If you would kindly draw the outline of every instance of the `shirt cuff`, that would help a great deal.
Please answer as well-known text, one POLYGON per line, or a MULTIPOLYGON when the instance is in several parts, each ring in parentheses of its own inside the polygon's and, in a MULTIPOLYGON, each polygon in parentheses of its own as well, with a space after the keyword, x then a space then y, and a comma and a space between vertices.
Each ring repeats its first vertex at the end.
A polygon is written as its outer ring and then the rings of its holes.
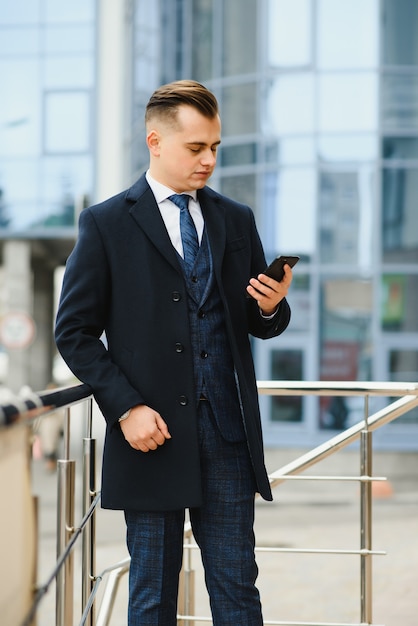
POLYGON ((118 420, 120 422, 128 418, 131 411, 131 409, 129 409, 120 416, 118 420))
POLYGON ((279 306, 280 305, 278 305, 275 310, 272 314, 268 315, 263 314, 263 313, 260 307, 259 308, 260 314, 263 319, 267 320, 271 320, 276 314, 278 310, 279 306))

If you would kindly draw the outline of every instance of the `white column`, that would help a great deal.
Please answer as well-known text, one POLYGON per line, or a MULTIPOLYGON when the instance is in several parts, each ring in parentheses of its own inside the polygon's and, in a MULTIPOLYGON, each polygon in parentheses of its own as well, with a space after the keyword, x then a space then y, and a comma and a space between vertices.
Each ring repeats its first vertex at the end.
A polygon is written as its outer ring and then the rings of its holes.
POLYGON ((8 353, 8 370, 5 382, 6 386, 16 393, 25 385, 30 384, 30 368, 29 349, 34 338, 33 308, 33 290, 31 266, 31 250, 29 242, 9 240, 3 244, 4 299, 1 323, 1 336, 2 342, 8 353))
POLYGON ((96 108, 97 114, 96 137, 96 200, 100 201, 121 191, 126 185, 127 170, 124 155, 124 133, 125 123, 124 116, 126 97, 126 86, 125 79, 128 60, 125 50, 128 30, 125 23, 125 15, 126 7, 130 4, 120 0, 99 0, 98 5, 97 38, 98 36, 97 97, 96 108))

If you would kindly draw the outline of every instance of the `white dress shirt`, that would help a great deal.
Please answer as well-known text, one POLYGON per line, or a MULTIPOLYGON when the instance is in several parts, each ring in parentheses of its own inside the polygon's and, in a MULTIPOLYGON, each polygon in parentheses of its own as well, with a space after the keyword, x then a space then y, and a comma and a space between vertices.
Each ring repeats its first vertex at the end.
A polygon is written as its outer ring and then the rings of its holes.
MULTIPOLYGON (((154 195, 167 230, 172 243, 179 254, 184 258, 180 227, 180 208, 167 198, 176 192, 152 178, 148 170, 146 173, 146 179, 154 195)), ((196 190, 183 192, 191 196, 189 203, 189 210, 195 224, 200 245, 204 228, 204 221, 200 205, 197 199, 197 194, 196 190)))

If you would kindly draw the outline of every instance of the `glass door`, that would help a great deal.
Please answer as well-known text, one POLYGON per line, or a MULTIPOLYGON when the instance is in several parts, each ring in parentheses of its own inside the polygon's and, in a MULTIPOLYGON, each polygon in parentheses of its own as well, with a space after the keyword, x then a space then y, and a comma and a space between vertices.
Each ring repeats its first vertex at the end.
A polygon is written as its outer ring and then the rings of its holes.
MULTIPOLYGON (((265 442, 266 446, 287 445, 304 445, 306 437, 310 438, 312 434, 318 427, 318 398, 297 396, 273 396, 260 394, 260 404, 265 442)), ((310 344, 312 338, 289 334, 286 338, 285 334, 267 342, 257 342, 256 359, 257 377, 258 381, 281 381, 306 380, 313 379, 311 359, 312 351, 310 344)))
MULTIPOLYGON (((396 342, 388 342, 385 346, 385 355, 384 362, 386 371, 383 380, 387 380, 393 382, 418 382, 418 340, 403 338, 396 337, 396 342)), ((418 425, 418 408, 415 408, 404 415, 398 418, 394 424, 411 424, 418 425)))

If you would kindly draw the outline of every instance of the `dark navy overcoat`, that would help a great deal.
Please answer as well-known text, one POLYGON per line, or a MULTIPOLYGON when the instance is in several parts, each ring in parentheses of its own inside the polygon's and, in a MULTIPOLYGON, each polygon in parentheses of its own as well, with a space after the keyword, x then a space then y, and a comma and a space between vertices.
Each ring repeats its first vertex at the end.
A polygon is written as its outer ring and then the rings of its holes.
MULTIPOLYGON (((186 288, 178 256, 171 242, 150 187, 143 175, 131 188, 81 213, 78 239, 66 267, 56 325, 56 343, 63 357, 78 379, 90 385, 107 423, 103 457, 102 482, 102 505, 106 508, 148 510, 166 510, 197 506, 201 503, 201 492, 196 424, 196 410, 186 288), (124 438, 117 419, 129 408, 143 402, 160 413, 173 436, 155 451, 144 453, 131 448, 124 438), (105 331, 106 347, 101 339, 105 331)), ((258 398, 249 335, 267 339, 278 335, 288 326, 290 312, 287 300, 282 301, 276 314, 270 321, 261 317, 256 301, 245 297, 248 280, 267 266, 252 210, 205 187, 198 192, 213 259, 213 270, 225 311, 226 326, 238 379, 246 434, 259 492, 266 500, 272 497, 264 462, 258 398)))

